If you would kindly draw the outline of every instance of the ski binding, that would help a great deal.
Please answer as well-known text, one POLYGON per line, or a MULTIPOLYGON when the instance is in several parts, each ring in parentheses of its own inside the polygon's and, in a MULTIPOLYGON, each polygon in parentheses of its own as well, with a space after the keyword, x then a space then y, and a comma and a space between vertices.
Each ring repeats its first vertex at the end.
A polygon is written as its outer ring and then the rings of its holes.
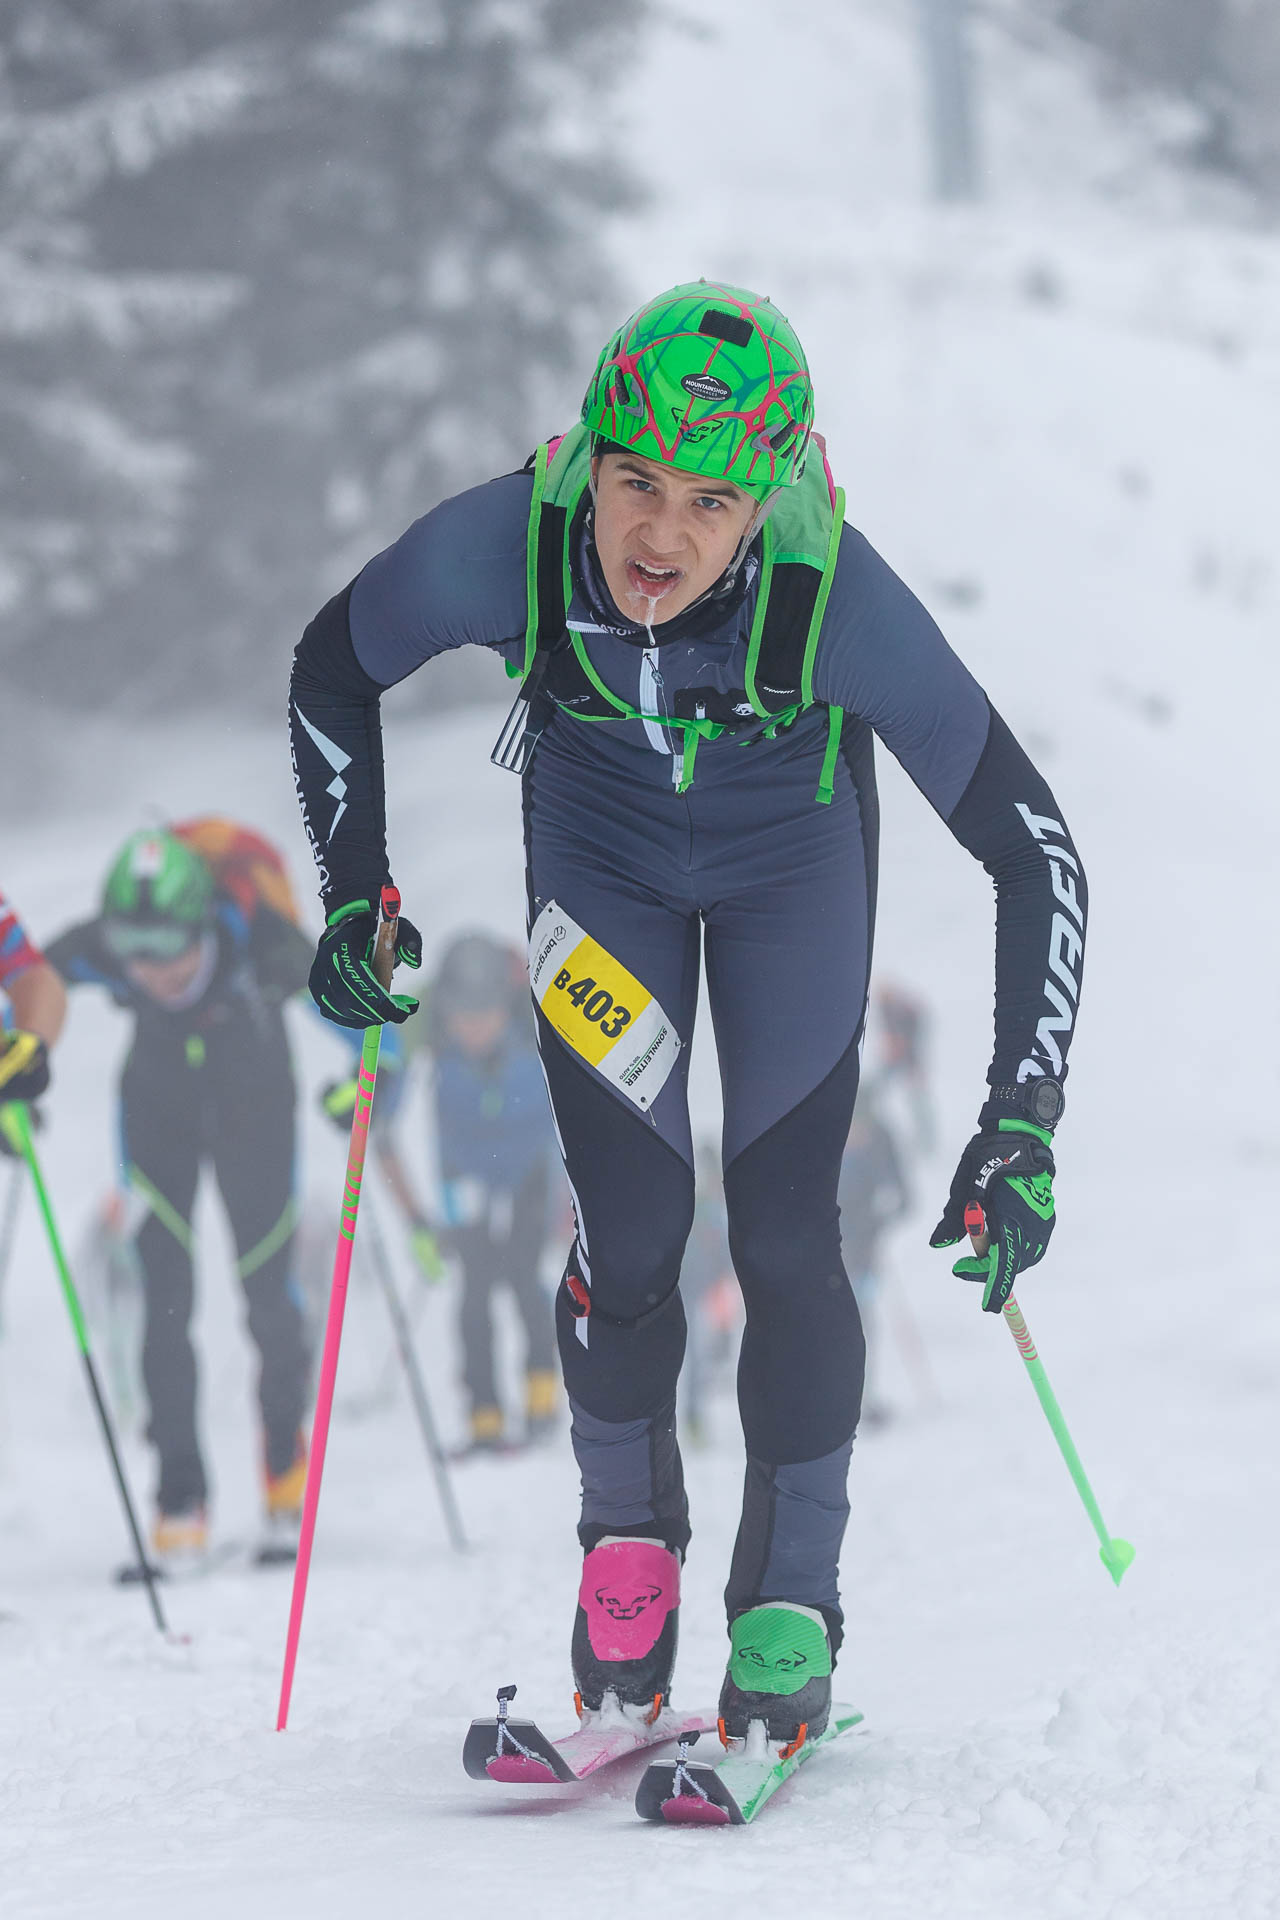
POLYGON ((513 1684, 498 1689, 496 1718, 474 1719, 464 1741, 463 1767, 470 1778, 512 1785, 556 1785, 578 1782, 633 1753, 677 1737, 685 1744, 714 1725, 714 1715, 661 1712, 654 1718, 640 1717, 643 1710, 620 1707, 610 1695, 600 1712, 582 1711, 580 1729, 554 1742, 532 1721, 511 1719, 509 1709, 517 1690, 513 1684))

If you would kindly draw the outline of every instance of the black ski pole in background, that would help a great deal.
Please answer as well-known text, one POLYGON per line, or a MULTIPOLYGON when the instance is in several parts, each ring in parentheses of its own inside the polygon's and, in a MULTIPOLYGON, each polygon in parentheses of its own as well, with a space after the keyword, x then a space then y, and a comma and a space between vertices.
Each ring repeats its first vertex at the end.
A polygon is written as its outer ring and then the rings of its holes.
POLYGON ((21 1160, 15 1158, 12 1165, 5 1199, 3 1219, 0 1223, 0 1332, 3 1332, 3 1305, 5 1286, 16 1237, 18 1215, 20 1206, 23 1165, 21 1160))
POLYGON ((169 1631, 156 1587, 156 1574, 147 1557, 134 1506, 129 1493, 110 1416, 102 1394, 91 1351, 87 1326, 64 1252, 34 1146, 27 1109, 22 1102, 12 1102, 0 1107, 0 1125, 25 1162, 32 1182, 99 1421, 135 1551, 157 1630, 167 1636, 169 1631))
POLYGON ((446 1459, 440 1444, 406 1312, 390 1268, 386 1243, 381 1228, 380 1211, 371 1189, 365 1196, 370 1250, 387 1307, 424 1443, 432 1468, 452 1545, 457 1551, 464 1551, 467 1545, 446 1459))

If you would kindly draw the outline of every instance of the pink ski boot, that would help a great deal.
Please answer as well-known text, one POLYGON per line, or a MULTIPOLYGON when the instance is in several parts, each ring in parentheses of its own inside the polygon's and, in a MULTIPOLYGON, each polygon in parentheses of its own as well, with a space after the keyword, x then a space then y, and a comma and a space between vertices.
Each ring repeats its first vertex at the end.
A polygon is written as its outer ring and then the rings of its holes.
POLYGON ((599 1710, 610 1692, 621 1706, 644 1708, 651 1722, 667 1703, 677 1644, 680 1558, 657 1539, 607 1536, 585 1556, 572 1641, 572 1662, 579 1713, 599 1710))

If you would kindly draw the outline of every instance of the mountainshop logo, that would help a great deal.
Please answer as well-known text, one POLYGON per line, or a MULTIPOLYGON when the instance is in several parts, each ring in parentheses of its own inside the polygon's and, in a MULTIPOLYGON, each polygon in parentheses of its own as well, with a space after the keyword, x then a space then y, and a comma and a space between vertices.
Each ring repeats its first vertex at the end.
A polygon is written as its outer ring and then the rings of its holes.
POLYGON ((606 1588, 596 1589, 595 1596, 597 1603, 614 1621, 630 1621, 636 1619, 662 1595, 662 1587, 649 1585, 636 1592, 625 1594, 606 1588))
POLYGON ((680 384, 685 391, 695 398, 724 402, 731 397, 731 387, 716 376, 708 374, 691 374, 683 377, 680 384))

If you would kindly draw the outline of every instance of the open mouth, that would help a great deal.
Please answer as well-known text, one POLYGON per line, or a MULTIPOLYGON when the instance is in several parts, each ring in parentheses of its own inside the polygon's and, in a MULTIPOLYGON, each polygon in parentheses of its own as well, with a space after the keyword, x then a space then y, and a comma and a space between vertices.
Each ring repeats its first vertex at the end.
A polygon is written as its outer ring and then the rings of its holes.
POLYGON ((627 578, 632 591, 640 598, 655 600, 664 596, 677 586, 684 576, 682 569, 675 567, 662 567, 630 557, 626 563, 627 578))

